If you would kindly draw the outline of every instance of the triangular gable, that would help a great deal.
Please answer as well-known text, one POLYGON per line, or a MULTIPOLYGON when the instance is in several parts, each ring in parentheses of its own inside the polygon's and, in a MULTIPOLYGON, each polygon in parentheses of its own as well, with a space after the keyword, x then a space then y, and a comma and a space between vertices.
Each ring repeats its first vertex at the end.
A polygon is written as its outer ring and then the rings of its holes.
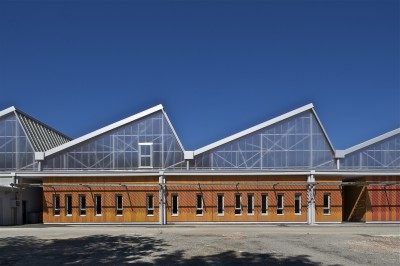
POLYGON ((195 159, 195 168, 200 169, 204 168, 219 169, 294 169, 334 168, 334 150, 313 108, 312 103, 243 131, 194 151, 195 159))
POLYGON ((44 170, 70 169, 85 170, 130 170, 142 168, 151 168, 162 169, 170 167, 175 167, 179 168, 183 167, 184 155, 184 149, 161 105, 159 105, 105 127, 85 135, 70 142, 45 152, 45 160, 43 166, 44 170), (143 153, 151 153, 151 156, 146 157, 143 153), (141 162, 149 160, 147 165, 141 162))
POLYGON ((354 146, 343 151, 337 151, 344 159, 341 160, 341 169, 400 169, 400 128, 394 130, 354 146))

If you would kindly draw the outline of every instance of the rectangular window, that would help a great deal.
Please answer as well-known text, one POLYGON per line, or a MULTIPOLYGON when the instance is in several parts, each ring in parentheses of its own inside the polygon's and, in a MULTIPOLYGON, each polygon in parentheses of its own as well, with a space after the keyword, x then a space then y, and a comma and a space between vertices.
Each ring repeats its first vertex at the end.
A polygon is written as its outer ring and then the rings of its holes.
POLYGON ((173 194, 172 197, 172 215, 177 216, 178 214, 178 196, 177 194, 173 194))
POLYGON ((60 196, 58 194, 54 194, 56 195, 53 195, 53 212, 54 216, 59 216, 60 214, 60 196))
POLYGON ((203 215, 203 195, 201 194, 197 194, 196 197, 196 215, 201 216, 203 215))
POLYGON ((329 193, 324 193, 324 204, 323 211, 324 215, 330 215, 330 211, 331 203, 330 204, 331 198, 331 194, 329 193))
POLYGON ((301 213, 301 194, 295 194, 295 213, 296 215, 300 215, 301 213))
POLYGON ((95 215, 97 216, 101 216, 102 214, 102 200, 101 195, 95 195, 95 215))
POLYGON ((72 214, 72 195, 65 195, 65 208, 66 214, 67 216, 71 216, 72 214))
POLYGON ((122 216, 123 214, 123 200, 122 195, 116 195, 116 215, 118 216, 122 216))
POLYGON ((139 143, 139 167, 144 168, 150 168, 152 167, 152 163, 153 143, 139 143))
POLYGON ((79 210, 80 216, 85 216, 86 214, 86 196, 84 195, 79 195, 79 210))
POLYGON ((241 215, 241 194, 235 194, 235 215, 241 215))
POLYGON ((247 197, 247 214, 250 215, 254 215, 254 195, 252 194, 248 194, 247 197))
POLYGON ((267 215, 268 213, 268 194, 262 194, 261 197, 261 214, 263 215, 267 215))
POLYGON ((277 197, 277 215, 283 215, 284 211, 284 195, 282 194, 278 194, 277 197))
POLYGON ((149 216, 153 216, 154 214, 154 199, 153 195, 149 195, 151 194, 147 195, 147 215, 149 216))
POLYGON ((224 215, 224 196, 223 194, 219 194, 218 196, 217 194, 217 211, 218 215, 224 215))

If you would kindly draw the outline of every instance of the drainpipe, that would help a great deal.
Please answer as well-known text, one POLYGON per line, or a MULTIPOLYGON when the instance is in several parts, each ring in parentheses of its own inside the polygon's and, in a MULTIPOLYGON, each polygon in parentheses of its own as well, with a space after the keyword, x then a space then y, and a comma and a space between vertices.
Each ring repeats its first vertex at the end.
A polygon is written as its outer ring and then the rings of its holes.
POLYGON ((308 206, 307 204, 308 209, 307 223, 311 225, 314 224, 315 224, 315 175, 314 177, 315 172, 313 169, 310 173, 310 174, 307 179, 308 186, 307 191, 307 200, 308 206))
POLYGON ((159 224, 162 225, 166 224, 166 212, 165 193, 165 177, 162 172, 162 175, 159 176, 159 224))

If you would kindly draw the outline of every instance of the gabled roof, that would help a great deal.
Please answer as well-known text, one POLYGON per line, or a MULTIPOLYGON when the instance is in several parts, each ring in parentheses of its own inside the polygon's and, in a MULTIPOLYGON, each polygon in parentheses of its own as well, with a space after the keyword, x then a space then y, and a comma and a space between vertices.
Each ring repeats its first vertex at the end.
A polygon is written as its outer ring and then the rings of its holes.
POLYGON ((306 111, 312 111, 315 116, 318 123, 322 130, 324 135, 328 142, 333 152, 334 150, 333 146, 327 135, 325 130, 322 125, 315 111, 312 103, 306 105, 294 110, 262 123, 225 138, 205 146, 194 151, 195 156, 225 144, 250 134, 264 128, 289 118, 306 111))
POLYGON ((115 129, 142 118, 159 111, 162 111, 178 142, 183 152, 184 149, 170 121, 163 109, 163 106, 160 104, 141 112, 126 118, 104 127, 82 136, 62 145, 49 150, 45 152, 45 157, 49 156, 64 150, 72 147, 86 141, 94 138, 105 133, 115 129))
POLYGON ((71 140, 70 138, 49 126, 12 106, 4 110, 0 111, 0 117, 13 113, 15 114, 24 131, 32 145, 34 151, 38 152, 42 152, 46 150, 50 149, 63 144, 71 140))
POLYGON ((339 154, 344 156, 369 146, 378 142, 382 141, 398 134, 400 134, 400 128, 398 128, 396 129, 391 131, 376 137, 361 143, 342 151, 337 151, 339 154))

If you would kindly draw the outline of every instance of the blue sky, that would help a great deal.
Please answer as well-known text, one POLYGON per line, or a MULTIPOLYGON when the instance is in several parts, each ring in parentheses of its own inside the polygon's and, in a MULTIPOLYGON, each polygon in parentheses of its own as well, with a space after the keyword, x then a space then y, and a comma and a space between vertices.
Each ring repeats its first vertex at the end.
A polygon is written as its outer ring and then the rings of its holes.
POLYGON ((312 102, 335 148, 344 149, 391 130, 400 127, 400 41, 399 1, 373 1, 126 1, 0 1, 0 110, 13 105, 42 121, 72 137, 78 137, 106 125, 158 104, 163 104, 186 150, 193 150, 306 104, 312 102))

